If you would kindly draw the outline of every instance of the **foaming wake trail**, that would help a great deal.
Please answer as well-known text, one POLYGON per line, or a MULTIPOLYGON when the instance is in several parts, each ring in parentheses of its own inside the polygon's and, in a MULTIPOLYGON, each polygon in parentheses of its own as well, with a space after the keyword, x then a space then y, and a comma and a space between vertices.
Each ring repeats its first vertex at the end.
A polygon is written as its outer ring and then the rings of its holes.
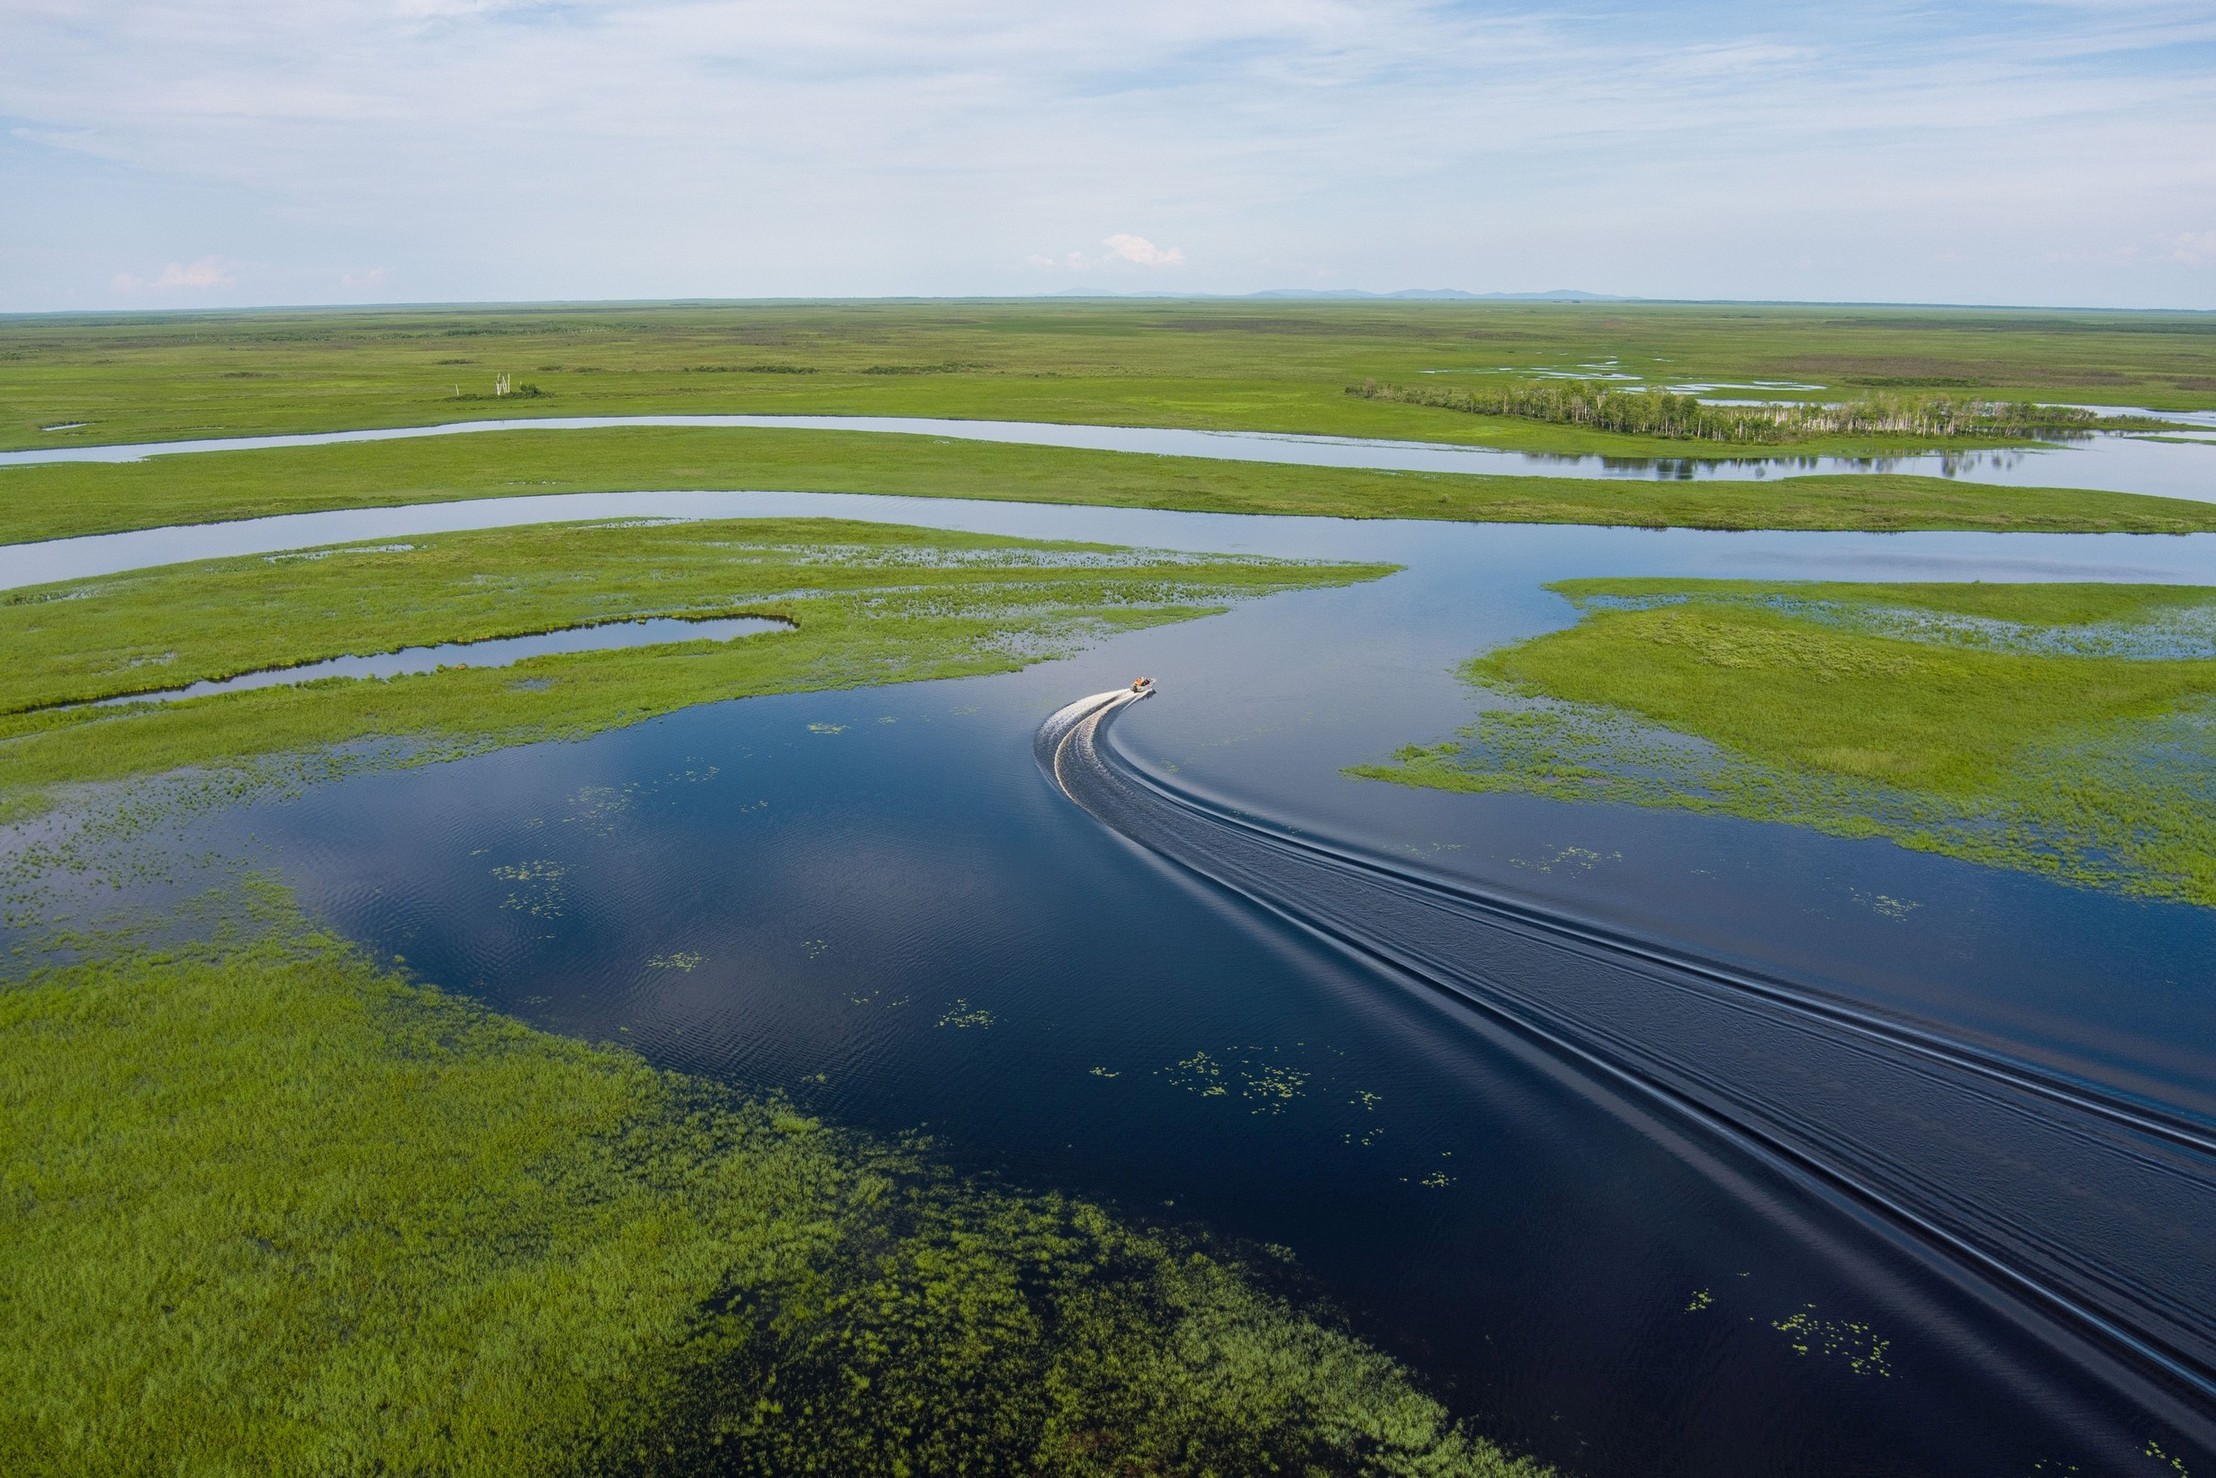
POLYGON ((1114 750, 1106 729, 1134 694, 1109 692, 1061 709, 1036 735, 1039 764, 1072 801, 1128 839, 1247 899, 1369 966, 1447 992, 1540 1041, 1607 1085, 1666 1107, 1851 1207, 2029 1317, 2027 1324, 2076 1348, 2205 1437, 2216 1431, 2216 1134, 2208 1124, 1784 980, 1760 977, 1236 813, 1146 774, 1114 750))

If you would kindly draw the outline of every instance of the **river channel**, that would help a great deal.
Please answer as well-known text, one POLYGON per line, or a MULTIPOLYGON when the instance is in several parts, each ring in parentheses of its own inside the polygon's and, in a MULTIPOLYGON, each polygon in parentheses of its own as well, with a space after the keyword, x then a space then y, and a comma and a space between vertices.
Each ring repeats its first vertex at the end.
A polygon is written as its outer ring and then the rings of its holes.
POLYGON ((1618 457, 1518 452, 1480 446, 1290 434, 943 418, 793 415, 638 415, 630 416, 514 418, 366 430, 182 440, 125 445, 62 445, 0 453, 0 467, 63 462, 125 462, 166 455, 308 446, 510 431, 581 430, 627 427, 686 427, 847 431, 1274 464, 1469 474, 1677 481, 1740 481, 1809 474, 1916 474, 1983 484, 2112 490, 2203 500, 2216 499, 2216 446, 2203 426, 2181 419, 2177 433, 2152 436, 2103 432, 2033 447, 1958 450, 1873 457, 1786 454, 1726 456, 1618 457))

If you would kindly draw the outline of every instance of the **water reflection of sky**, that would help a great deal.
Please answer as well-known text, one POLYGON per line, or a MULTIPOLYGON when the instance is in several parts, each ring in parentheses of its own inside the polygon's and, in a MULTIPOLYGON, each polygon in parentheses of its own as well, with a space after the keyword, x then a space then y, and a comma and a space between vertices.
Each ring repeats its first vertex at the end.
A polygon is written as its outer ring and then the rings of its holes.
POLYGON ((342 656, 297 666, 268 669, 176 687, 99 700, 91 706, 117 706, 143 702, 174 701, 275 686, 290 686, 336 678, 381 679, 434 672, 446 667, 504 667, 529 658, 560 653, 611 650, 707 640, 722 641, 791 629, 789 623, 769 617, 689 618, 666 617, 598 623, 527 635, 402 648, 382 653, 342 656))

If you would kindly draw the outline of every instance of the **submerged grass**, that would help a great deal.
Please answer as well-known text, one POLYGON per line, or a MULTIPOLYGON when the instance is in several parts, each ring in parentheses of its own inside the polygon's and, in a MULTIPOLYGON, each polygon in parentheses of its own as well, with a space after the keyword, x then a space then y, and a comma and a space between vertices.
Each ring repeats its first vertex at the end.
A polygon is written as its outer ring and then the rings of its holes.
POLYGON ((1316 1311, 1297 1308, 1237 1261, 1075 1201, 956 1182, 916 1153, 839 1133, 773 1103, 746 1103, 615 1050, 552 1037, 382 971, 263 890, 239 927, 162 952, 125 944, 0 985, 0 1437, 12 1474, 1196 1474, 1538 1475, 1466 1433, 1395 1364, 1316 1311))
POLYGON ((541 739, 581 737, 689 705, 733 697, 1010 671, 1108 633, 1202 615, 1248 595, 1380 577, 1387 568, 1124 550, 824 520, 746 520, 659 525, 560 525, 429 537, 402 545, 337 547, 321 558, 247 557, 19 591, 0 600, 0 816, 22 816, 49 803, 53 787, 197 767, 219 771, 365 741, 392 741, 418 759, 541 739), (160 704, 52 708, 336 656, 527 633, 636 616, 751 614, 787 617, 798 629, 774 635, 537 657, 500 669, 456 669, 383 681, 331 679, 160 704))
POLYGON ((1614 480, 1365 471, 960 442, 919 436, 810 431, 640 428, 479 434, 312 448, 176 455, 134 464, 69 464, 0 468, 0 543, 277 514, 458 499, 634 489, 767 489, 968 498, 1229 513, 1729 529, 1940 530, 2179 533, 2216 530, 2216 503, 2097 491, 2000 487, 1898 474, 1816 474, 1753 482, 1614 480))
POLYGON ((1353 773, 1407 784, 1680 807, 1800 824, 2137 894, 2216 906, 2216 594, 2207 588, 2043 585, 1874 585, 1586 579, 1556 586, 1584 607, 1578 625, 1476 659, 1465 670, 1472 681, 1516 701, 1484 714, 1455 741, 1401 750, 1393 764, 1358 767, 1353 773))

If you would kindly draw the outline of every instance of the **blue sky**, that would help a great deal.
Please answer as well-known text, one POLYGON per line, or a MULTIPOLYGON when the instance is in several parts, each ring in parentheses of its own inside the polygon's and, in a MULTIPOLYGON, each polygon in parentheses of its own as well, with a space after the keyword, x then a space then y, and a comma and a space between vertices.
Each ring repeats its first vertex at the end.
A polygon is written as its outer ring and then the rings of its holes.
POLYGON ((339 302, 1440 287, 1511 291, 1569 287, 1642 296, 2216 307, 2216 7, 2207 0, 2071 0, 2026 4, 1595 4, 1581 8, 1332 0, 574 0, 0 0, 0 310, 339 302))

